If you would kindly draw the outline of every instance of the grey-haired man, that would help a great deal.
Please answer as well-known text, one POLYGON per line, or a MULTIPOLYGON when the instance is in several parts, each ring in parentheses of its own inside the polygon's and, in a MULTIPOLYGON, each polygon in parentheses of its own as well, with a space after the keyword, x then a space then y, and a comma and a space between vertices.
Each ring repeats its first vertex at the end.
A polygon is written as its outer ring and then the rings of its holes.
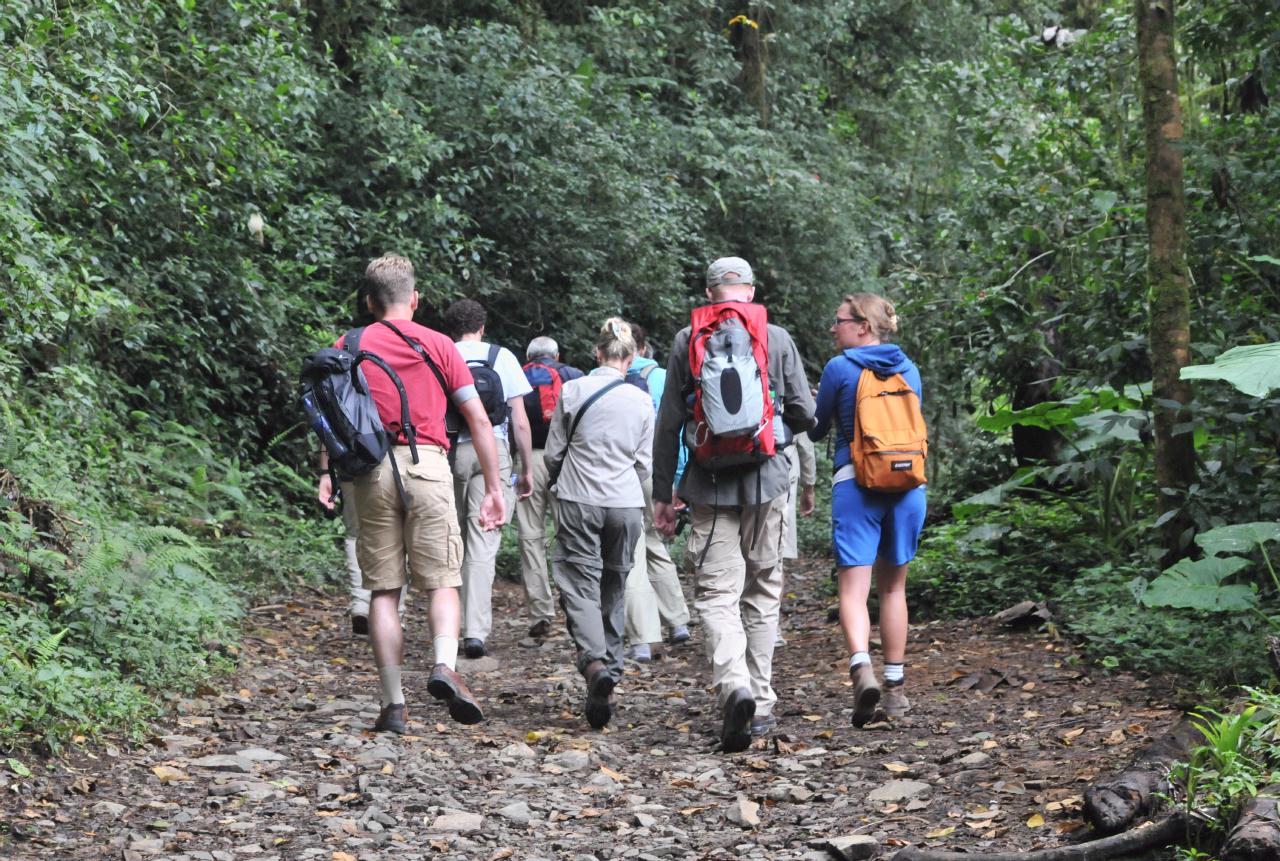
MULTIPOLYGON (((753 735, 764 735, 777 723, 772 713, 777 698, 770 682, 782 586, 781 557, 784 509, 789 496, 790 462, 781 453, 761 461, 713 471, 690 456, 677 494, 691 509, 691 530, 687 550, 695 559, 697 606, 704 628, 704 637, 722 714, 721 739, 723 751, 734 752, 747 748, 753 735)), ((668 376, 655 431, 653 476, 654 524, 668 535, 674 533, 676 514, 672 490, 681 434, 691 416, 689 405, 695 383, 690 366, 691 326, 676 334, 667 367, 668 376)), ((815 406, 796 345, 785 328, 767 325, 768 381, 781 407, 782 420, 796 434, 812 427, 815 406)), ((742 258, 730 257, 715 260, 706 271, 706 296, 712 303, 753 302, 755 289, 752 267, 742 258)))
POLYGON ((525 398, 525 410, 530 426, 532 453, 532 494, 516 502, 516 518, 521 559, 521 571, 531 623, 529 637, 540 639, 550 634, 555 617, 555 611, 546 556, 547 548, 546 516, 550 512, 555 517, 554 494, 549 490, 544 455, 551 413, 555 406, 556 376, 561 384, 583 376, 583 372, 559 361, 559 345, 550 336, 539 336, 531 340, 526 351, 525 376, 533 390, 525 398))

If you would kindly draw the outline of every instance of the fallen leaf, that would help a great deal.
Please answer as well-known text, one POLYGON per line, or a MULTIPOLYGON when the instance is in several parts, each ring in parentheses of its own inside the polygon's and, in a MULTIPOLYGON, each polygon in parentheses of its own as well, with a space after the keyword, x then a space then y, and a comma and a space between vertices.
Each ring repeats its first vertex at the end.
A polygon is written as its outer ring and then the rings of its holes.
POLYGON ((393 764, 390 762, 386 762, 380 770, 380 774, 388 775, 393 774, 395 769, 393 764))
POLYGON ((1037 828, 1041 827, 1045 824, 1045 820, 1041 814, 1037 813, 1030 816, 1026 822, 1027 827, 1032 828, 1037 828))
POLYGON ((945 826, 947 827, 938 828, 926 833, 926 839, 936 839, 948 836, 955 831, 955 826, 945 826))
POLYGON ((162 783, 178 782, 189 780, 189 776, 184 772, 175 768, 163 765, 158 765, 151 768, 152 773, 156 775, 162 783))
POLYGON ((16 759, 12 758, 7 758, 7 765, 14 774, 20 777, 30 777, 31 773, 30 769, 26 767, 23 763, 16 759))
POLYGON ((1116 729, 1105 738, 1104 743, 1111 746, 1123 744, 1126 740, 1126 736, 1123 729, 1116 729))
POLYGON ((357 856, 341 851, 334 851, 331 857, 333 861, 357 861, 357 856))
POLYGON ((602 765, 600 771, 614 780, 620 782, 628 782, 630 779, 621 773, 602 765))
POLYGON ((883 767, 887 770, 894 773, 905 773, 911 771, 911 766, 908 765, 899 761, 892 761, 883 763, 883 767))
POLYGON ((803 720, 811 722, 817 722, 822 720, 822 717, 818 715, 804 715, 803 720))

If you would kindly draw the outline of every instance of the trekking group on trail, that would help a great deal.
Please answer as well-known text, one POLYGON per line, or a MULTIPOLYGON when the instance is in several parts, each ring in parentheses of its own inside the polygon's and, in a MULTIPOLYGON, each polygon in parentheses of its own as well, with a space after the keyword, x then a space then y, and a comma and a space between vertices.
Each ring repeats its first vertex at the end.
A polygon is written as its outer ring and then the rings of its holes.
POLYGON ((545 335, 529 342, 523 367, 510 350, 486 340, 486 309, 471 299, 456 301, 442 316, 451 337, 413 321, 419 300, 411 261, 390 253, 368 263, 364 299, 375 323, 352 330, 304 362, 302 405, 321 442, 317 494, 326 510, 341 506, 346 531, 353 634, 369 636, 378 672, 381 708, 374 730, 405 733, 408 709, 402 684, 404 593, 409 586, 427 594, 434 664, 426 691, 464 725, 483 721, 483 710, 457 670, 458 657, 483 658, 493 626, 492 591, 502 527, 515 517, 532 639, 548 637, 555 623, 552 581, 586 688, 582 714, 593 728, 604 728, 613 716, 625 660, 649 662, 653 641, 688 642, 691 617, 667 541, 688 522, 685 557, 719 708, 721 748, 740 752, 777 725, 772 669, 784 587, 783 559, 797 556, 795 517, 813 513, 816 478, 813 442, 835 434, 832 525, 842 628, 849 648, 853 724, 905 715, 906 575, 924 523, 927 444, 919 370, 889 339, 899 326, 892 304, 876 294, 846 295, 828 325, 839 352, 824 368, 814 397, 794 338, 757 303, 751 265, 737 256, 716 259, 706 271, 705 303, 675 336, 665 369, 656 363, 642 328, 616 316, 603 321, 595 342, 595 367, 586 373, 561 362, 559 344, 545 335), (885 670, 882 687, 872 667, 867 602, 874 575, 885 670), (548 577, 546 520, 550 512, 556 532, 548 577))

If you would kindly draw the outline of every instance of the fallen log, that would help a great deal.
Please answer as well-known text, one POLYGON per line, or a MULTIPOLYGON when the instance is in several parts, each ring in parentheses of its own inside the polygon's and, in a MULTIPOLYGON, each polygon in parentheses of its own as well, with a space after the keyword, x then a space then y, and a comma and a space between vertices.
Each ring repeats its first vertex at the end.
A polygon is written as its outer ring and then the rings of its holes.
POLYGON ((1280 784, 1274 784, 1263 789, 1246 804, 1235 826, 1231 829, 1220 853, 1221 861, 1272 861, 1280 857, 1280 784))
POLYGON ((913 846, 902 849, 893 857, 893 861, 1102 861, 1152 850, 1174 843, 1187 832, 1187 817, 1179 812, 1157 822, 1146 822, 1128 831, 1093 841, 1046 849, 1017 852, 958 852, 929 849, 913 846))
POLYGON ((1083 816, 1096 832, 1103 834, 1116 834, 1152 811, 1157 793, 1167 791, 1167 774, 1173 763, 1187 758, 1190 748, 1202 742, 1203 737, 1193 724, 1184 719, 1172 731, 1143 748, 1128 769, 1109 779, 1096 782, 1085 791, 1083 816))

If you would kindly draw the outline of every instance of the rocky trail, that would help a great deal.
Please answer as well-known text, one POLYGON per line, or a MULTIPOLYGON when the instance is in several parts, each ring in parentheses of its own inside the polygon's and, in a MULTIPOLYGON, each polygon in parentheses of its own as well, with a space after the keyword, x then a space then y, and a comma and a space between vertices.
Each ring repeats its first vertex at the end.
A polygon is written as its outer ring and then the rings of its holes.
POLYGON ((1179 716, 1147 682, 1085 666, 1052 632, 1014 632, 988 620, 914 626, 908 654, 912 714, 857 730, 849 724, 850 689, 839 628, 828 621, 824 563, 813 562, 790 572, 782 628, 788 644, 776 653, 779 730, 740 755, 717 752, 718 715, 699 635, 682 647, 664 647, 652 664, 628 666, 617 714, 608 731, 592 732, 580 715, 582 691, 563 630, 541 644, 528 639, 519 588, 499 584, 490 657, 460 665, 488 715, 477 727, 457 726, 425 692, 430 646, 423 604, 410 605, 407 632, 406 681, 411 733, 401 737, 369 731, 377 712, 376 680, 367 643, 349 637, 341 598, 314 596, 255 610, 247 620, 242 670, 221 690, 177 701, 148 744, 130 750, 107 746, 73 751, 33 769, 32 776, 0 775, 0 858, 219 861, 426 859, 804 859, 886 857, 907 844, 969 849, 1026 849, 1072 842, 1086 833, 1079 812, 1086 783, 1127 763, 1137 748, 1175 723, 1179 716))

